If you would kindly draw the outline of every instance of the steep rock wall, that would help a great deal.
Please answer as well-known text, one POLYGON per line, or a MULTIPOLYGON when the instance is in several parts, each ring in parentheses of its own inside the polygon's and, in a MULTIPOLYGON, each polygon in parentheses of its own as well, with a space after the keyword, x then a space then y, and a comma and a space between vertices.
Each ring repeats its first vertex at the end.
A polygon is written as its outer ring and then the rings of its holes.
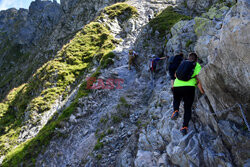
POLYGON ((250 24, 249 19, 250 5, 249 1, 239 1, 237 5, 233 7, 224 20, 221 32, 219 38, 211 41, 210 45, 208 46, 209 54, 209 62, 201 73, 201 79, 211 106, 214 112, 214 116, 218 119, 218 124, 220 128, 220 133, 223 134, 223 139, 227 146, 231 151, 237 165, 243 165, 247 157, 249 157, 249 144, 247 144, 247 140, 249 140, 249 134, 245 132, 249 123, 249 109, 250 93, 249 95, 250 81, 249 66, 250 62, 248 54, 250 50, 249 43, 250 39, 249 32, 250 24))

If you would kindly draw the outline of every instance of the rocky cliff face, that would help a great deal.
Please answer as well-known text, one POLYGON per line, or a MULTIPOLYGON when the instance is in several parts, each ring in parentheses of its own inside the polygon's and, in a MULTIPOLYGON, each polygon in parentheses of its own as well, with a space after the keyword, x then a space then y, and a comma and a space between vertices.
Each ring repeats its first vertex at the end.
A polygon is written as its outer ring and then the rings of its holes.
POLYGON ((1 50, 0 63, 1 67, 0 72, 1 79, 0 80, 0 93, 1 91, 0 99, 4 98, 9 91, 13 88, 27 81, 30 75, 35 74, 36 69, 40 67, 54 56, 58 50, 72 38, 84 25, 92 20, 97 16, 99 11, 108 5, 118 2, 117 0, 99 1, 86 1, 82 2, 76 1, 62 1, 61 6, 56 2, 36 0, 37 1, 32 2, 28 10, 22 9, 18 10, 14 9, 10 9, 5 11, 1 11, 0 17, 1 27, 0 41, 2 41, 1 50), (15 64, 19 59, 21 62, 15 64), (8 55, 12 55, 11 58, 7 57, 8 55), (20 65, 22 62, 26 66, 20 65), (16 80, 12 80, 11 78, 16 78, 16 80), (28 63, 32 61, 32 65, 28 63))
MULTIPOLYGON (((35 74, 24 84, 12 90, 0 105, 1 141, 0 165, 5 166, 133 166, 139 167, 146 166, 249 166, 250 151, 248 122, 249 118, 249 84, 250 78, 249 69, 250 27, 249 23, 250 3, 246 0, 240 0, 236 3, 230 0, 224 1, 201 1, 197 0, 169 1, 133 0, 103 8, 117 1, 72 1, 62 0, 60 5, 55 2, 41 1, 37 0, 31 4, 29 11, 11 9, 1 12, 1 38, 15 39, 12 48, 18 46, 17 51, 13 57, 31 50, 37 59, 47 63, 39 69, 34 68, 35 74), (181 116, 175 121, 171 120, 173 98, 170 89, 169 77, 166 70, 167 62, 163 61, 158 64, 158 72, 153 82, 148 71, 148 62, 152 54, 160 55, 173 55, 181 51, 186 55, 192 51, 197 52, 203 67, 200 76, 206 95, 201 95, 197 92, 196 101, 190 123, 189 132, 186 136, 182 136, 179 130, 182 124, 183 108, 180 109, 181 116), (86 80, 89 76, 101 78, 105 81, 110 78, 118 80, 122 78, 122 89, 98 89, 90 91, 86 87, 86 80), (127 65, 128 59, 127 54, 131 47, 139 54, 137 61, 139 69, 128 70, 127 65), (27 29, 33 29, 24 38, 19 34, 25 34, 27 29), (52 54, 69 41, 56 55, 52 54), (149 13, 154 18, 149 22, 148 17, 149 13), (15 23, 18 31, 12 29, 15 23), (47 59, 39 58, 47 54, 47 59), (45 53, 51 49, 53 53, 45 53)), ((1 52, 2 66, 11 60, 15 64, 21 63, 13 58, 6 59, 11 53, 8 48, 1 52)), ((2 48, 7 44, 2 40, 1 44, 2 48)), ((15 81, 9 80, 10 84, 15 81)), ((5 77, 4 73, 0 74, 5 77)))

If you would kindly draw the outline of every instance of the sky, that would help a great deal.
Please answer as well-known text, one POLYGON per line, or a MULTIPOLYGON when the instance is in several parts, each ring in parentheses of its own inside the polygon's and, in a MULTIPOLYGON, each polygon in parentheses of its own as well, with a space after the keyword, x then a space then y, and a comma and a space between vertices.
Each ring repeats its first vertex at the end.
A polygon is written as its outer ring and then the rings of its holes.
MULTIPOLYGON (((0 0, 0 10, 5 10, 10 8, 14 8, 12 7, 19 9, 19 8, 23 8, 28 9, 31 2, 36 0, 0 0)), ((60 2, 60 0, 57 0, 57 2, 60 2)))

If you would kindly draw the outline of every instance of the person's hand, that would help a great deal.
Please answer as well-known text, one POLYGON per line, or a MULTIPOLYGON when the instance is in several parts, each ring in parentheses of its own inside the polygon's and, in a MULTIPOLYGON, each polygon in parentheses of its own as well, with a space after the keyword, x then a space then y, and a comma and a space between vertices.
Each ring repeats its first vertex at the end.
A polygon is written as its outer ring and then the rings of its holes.
POLYGON ((205 94, 204 89, 203 89, 201 84, 200 81, 197 85, 201 93, 201 94, 205 94))
POLYGON ((197 81, 197 85, 201 93, 201 94, 205 94, 204 90, 200 81, 197 75, 196 77, 197 81))

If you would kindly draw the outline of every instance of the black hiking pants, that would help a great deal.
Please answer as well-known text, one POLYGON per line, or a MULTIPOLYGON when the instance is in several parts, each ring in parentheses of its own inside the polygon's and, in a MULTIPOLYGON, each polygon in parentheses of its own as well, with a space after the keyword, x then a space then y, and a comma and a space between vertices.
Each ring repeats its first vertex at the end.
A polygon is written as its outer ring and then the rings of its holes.
POLYGON ((188 124, 191 118, 192 109, 192 105, 194 101, 195 95, 195 87, 193 86, 186 86, 182 87, 174 87, 173 93, 174 97, 173 105, 174 107, 174 111, 178 110, 179 112, 179 108, 181 100, 185 101, 184 102, 184 116, 183 127, 188 127, 188 124))

